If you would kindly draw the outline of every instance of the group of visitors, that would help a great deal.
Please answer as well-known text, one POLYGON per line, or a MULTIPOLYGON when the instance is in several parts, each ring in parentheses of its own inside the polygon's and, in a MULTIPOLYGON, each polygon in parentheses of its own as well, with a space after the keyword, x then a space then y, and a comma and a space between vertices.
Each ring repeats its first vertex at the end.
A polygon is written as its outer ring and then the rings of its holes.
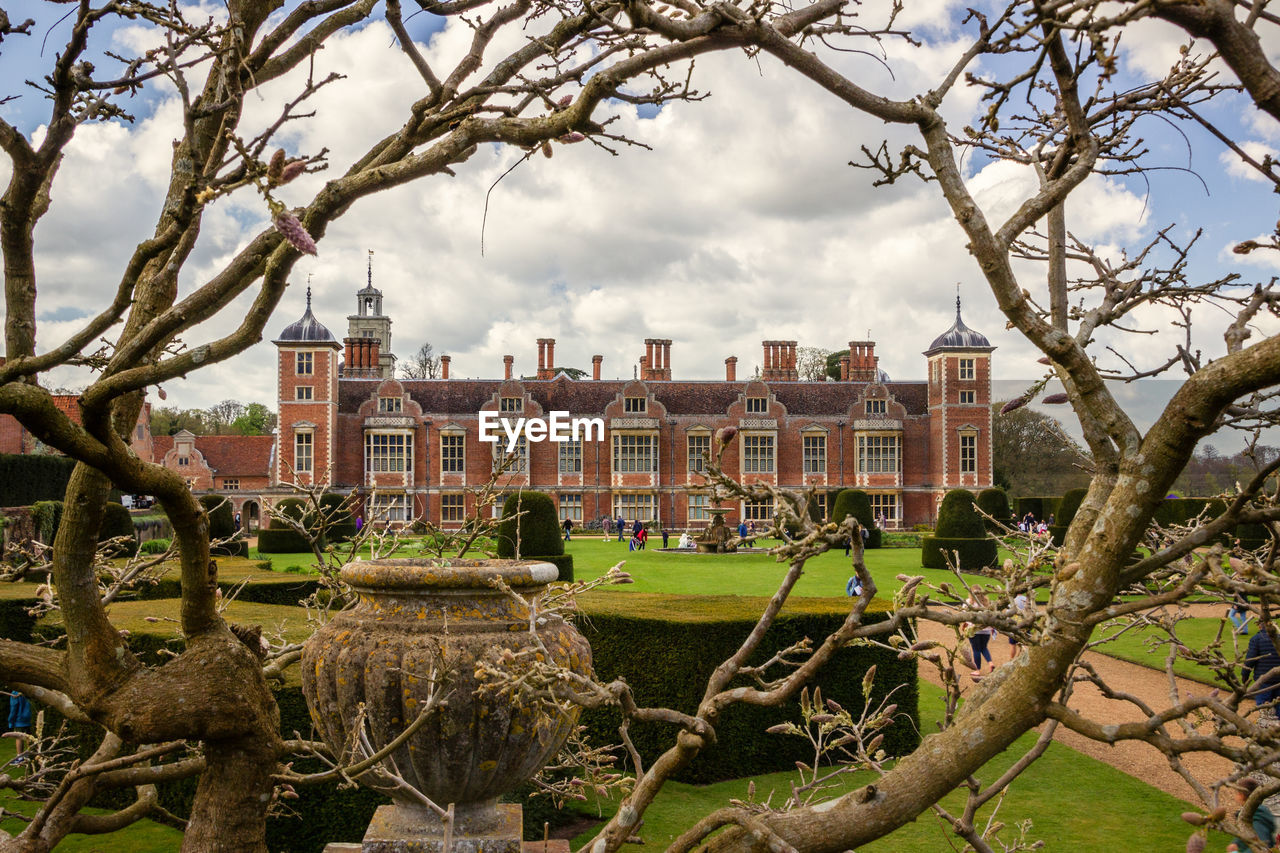
POLYGON ((1024 533, 1028 533, 1040 536, 1045 536, 1049 535, 1049 530, 1055 523, 1055 516, 1051 513, 1046 520, 1037 521, 1033 513, 1029 511, 1018 521, 1017 526, 1020 531, 1024 533))

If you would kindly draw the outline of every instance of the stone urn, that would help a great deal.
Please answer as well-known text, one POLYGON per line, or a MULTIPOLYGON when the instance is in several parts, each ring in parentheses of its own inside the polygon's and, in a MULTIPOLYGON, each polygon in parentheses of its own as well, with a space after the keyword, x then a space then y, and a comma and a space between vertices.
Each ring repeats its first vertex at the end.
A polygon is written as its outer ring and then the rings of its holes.
POLYGON ((388 757, 395 773, 440 806, 454 803, 455 823, 446 831, 436 814, 381 773, 365 774, 359 782, 389 795, 395 805, 380 807, 360 848, 365 853, 443 850, 445 840, 456 852, 503 853, 520 850, 520 806, 498 805, 497 798, 527 781, 559 750, 577 722, 577 709, 547 711, 548 703, 520 702, 483 687, 476 674, 481 661, 510 671, 511 654, 541 646, 555 663, 583 675, 591 673, 591 649, 575 628, 557 616, 539 617, 531 635, 528 608, 493 584, 498 578, 527 600, 559 576, 554 564, 510 560, 464 560, 386 559, 347 564, 340 576, 359 596, 357 604, 334 618, 305 643, 302 660, 302 686, 316 730, 336 756, 348 754, 361 703, 365 708, 365 728, 375 751, 391 742, 419 717, 433 691, 445 694, 445 705, 429 712, 422 726, 388 757))

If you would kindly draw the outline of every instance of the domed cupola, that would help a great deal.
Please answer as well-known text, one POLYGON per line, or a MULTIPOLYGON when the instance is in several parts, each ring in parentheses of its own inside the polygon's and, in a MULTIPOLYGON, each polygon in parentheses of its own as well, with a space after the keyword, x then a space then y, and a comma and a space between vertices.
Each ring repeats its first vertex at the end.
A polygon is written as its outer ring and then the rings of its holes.
POLYGON ((934 340, 924 354, 929 356, 944 350, 970 350, 990 351, 994 349, 987 338, 982 334, 966 326, 961 317, 961 307, 960 298, 957 294, 956 305, 956 319, 952 327, 934 340))
POLYGON ((286 327, 274 342, 278 344, 300 343, 323 344, 330 344, 337 345, 336 339, 328 329, 316 319, 312 312, 311 303, 311 290, 308 286, 306 301, 306 310, 300 319, 286 327))

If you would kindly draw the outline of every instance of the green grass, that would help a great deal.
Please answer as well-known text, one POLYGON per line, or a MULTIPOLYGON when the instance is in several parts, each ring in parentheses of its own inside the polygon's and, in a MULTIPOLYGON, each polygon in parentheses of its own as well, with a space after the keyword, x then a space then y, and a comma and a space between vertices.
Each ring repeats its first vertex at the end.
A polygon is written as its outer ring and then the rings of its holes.
MULTIPOLYGON (((180 830, 148 820, 139 820, 119 832, 102 835, 71 834, 56 847, 59 853, 101 853, 120 851, 130 853, 172 853, 180 848, 183 834, 180 830)), ((7 793, 0 797, 0 808, 30 816, 35 814, 39 804, 12 796, 7 793)), ((13 739, 3 738, 0 742, 0 765, 6 765, 14 757, 15 745, 13 739)), ((25 822, 17 818, 8 818, 0 822, 0 829, 15 834, 23 829, 25 822)), ((106 810, 89 808, 83 811, 89 814, 105 814, 106 810)), ((10 768, 4 772, 15 772, 10 768)))
MULTIPOLYGON (((1047 841, 1049 850, 1104 851, 1130 845, 1137 839, 1141 850, 1182 850, 1191 829, 1178 815, 1192 807, 1109 766, 1056 743, 1013 784, 999 809, 998 819, 1011 827, 1028 818, 1034 823, 1028 837, 1047 841)), ((748 779, 701 786, 668 783, 646 814, 639 833, 648 848, 662 849, 704 815, 736 798, 746 799, 748 779)), ((889 837, 858 849, 880 853, 935 853, 963 847, 945 824, 927 812, 889 837)), ((982 782, 992 782, 1034 744, 1037 735, 1033 732, 1023 735, 1009 751, 990 762, 977 775, 982 782)), ((772 790, 774 804, 784 800, 797 773, 777 773, 755 777, 756 799, 762 802, 772 790)), ((933 721, 942 717, 943 691, 924 682, 920 684, 921 719, 929 732, 937 729, 933 721)), ((870 773, 847 775, 837 794, 871 781, 870 773)), ((943 800, 943 806, 958 815, 963 809, 964 794, 955 792, 943 800)), ((1230 839, 1217 833, 1210 835, 1208 850, 1222 850, 1230 839)), ((572 843, 575 849, 593 837, 594 829, 577 836, 572 843)), ((600 804, 606 817, 616 809, 616 801, 600 804)), ((1010 842, 1016 835, 1006 829, 1001 838, 1010 842)), ((991 811, 991 804, 979 814, 984 819, 991 811)))
MULTIPOLYGON (((628 551, 626 543, 577 536, 567 544, 566 551, 574 556, 576 578, 583 579, 598 577, 619 561, 625 561, 624 568, 632 577, 635 583, 611 588, 623 592, 658 592, 682 594, 725 594, 767 596, 773 595, 787 568, 769 555, 757 553, 715 555, 711 554, 667 553, 656 550, 628 551)), ((920 568, 920 549, 868 549, 865 560, 882 597, 887 597, 903 585, 896 578, 897 574, 922 575, 931 583, 956 582, 950 572, 920 568)), ((811 597, 843 596, 851 568, 850 561, 840 550, 827 552, 808 561, 793 594, 811 597)))
MULTIPOLYGON (((1108 655, 1142 665, 1164 670, 1170 646, 1168 633, 1156 627, 1142 627, 1130 630, 1096 650, 1108 655)), ((1213 618, 1187 618, 1178 623, 1176 630, 1181 643, 1193 649, 1202 649, 1218 639, 1220 633, 1224 653, 1228 658, 1234 655, 1232 625, 1223 619, 1213 618)), ((1214 673, 1209 668, 1180 656, 1174 663, 1175 674, 1207 683, 1215 683, 1214 673)), ((1235 635, 1242 655, 1248 643, 1249 635, 1235 635)), ((1096 633, 1095 638, 1107 633, 1105 627, 1096 633)), ((1225 616, 1226 605, 1222 605, 1225 616)))

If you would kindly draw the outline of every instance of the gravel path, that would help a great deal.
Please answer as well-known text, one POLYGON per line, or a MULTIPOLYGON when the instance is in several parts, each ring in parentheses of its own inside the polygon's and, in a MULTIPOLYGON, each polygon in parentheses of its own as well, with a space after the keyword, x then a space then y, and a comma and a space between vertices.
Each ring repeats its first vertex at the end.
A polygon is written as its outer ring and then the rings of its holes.
MULTIPOLYGON (((1077 751, 1111 765, 1178 798, 1198 804, 1199 800, 1188 783, 1170 767, 1166 758, 1154 748, 1138 742, 1124 742, 1114 745, 1099 743, 1059 726, 1054 739, 1077 751)), ((1096 653, 1086 653, 1085 660, 1091 664, 1106 683, 1140 698, 1157 711, 1170 705, 1170 687, 1167 675, 1152 669, 1096 653)), ((1144 716, 1131 704, 1105 698, 1092 684, 1077 684, 1069 707, 1090 719, 1111 723, 1141 720, 1144 716)), ((1231 772, 1231 761, 1211 754, 1191 754, 1183 760, 1195 778, 1206 785, 1231 772)), ((955 643, 955 635, 951 629, 931 622, 920 622, 919 637, 942 643, 955 643)), ((1009 645, 1006 638, 996 636, 991 643, 992 652, 998 666, 1008 661, 1009 645)), ((1199 682, 1178 678, 1176 689, 1183 695, 1207 692, 1210 688, 1199 682)), ((941 687, 937 673, 931 667, 920 666, 921 678, 941 687)), ((962 690, 972 689, 973 682, 964 676, 962 690)), ((1169 726, 1170 734, 1176 734, 1174 727, 1169 726)), ((932 726, 932 720, 921 722, 932 726)))

